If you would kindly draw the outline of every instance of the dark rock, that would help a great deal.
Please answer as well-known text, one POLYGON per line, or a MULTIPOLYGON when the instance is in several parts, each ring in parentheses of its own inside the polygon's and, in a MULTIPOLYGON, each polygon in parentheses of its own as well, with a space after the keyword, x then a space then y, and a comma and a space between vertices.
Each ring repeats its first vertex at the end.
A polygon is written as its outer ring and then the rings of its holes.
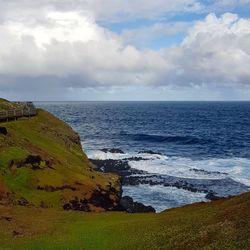
POLYGON ((42 158, 38 155, 28 155, 30 156, 26 156, 28 157, 26 158, 24 163, 27 164, 31 164, 32 166, 39 165, 41 164, 42 158))
POLYGON ((122 197, 119 204, 119 209, 117 210, 125 211, 129 213, 155 213, 155 209, 151 206, 146 206, 143 204, 138 202, 134 202, 132 198, 128 196, 123 196, 125 197, 122 197))
POLYGON ((18 168, 26 167, 28 163, 29 164, 32 166, 32 170, 41 170, 45 167, 55 170, 56 169, 52 167, 53 161, 48 160, 44 160, 38 155, 28 155, 24 160, 14 161, 12 160, 10 164, 10 167, 13 167, 14 165, 18 168), (45 164, 42 164, 43 163, 45 164))
POLYGON ((17 231, 13 230, 12 233, 13 237, 17 237, 21 235, 21 233, 17 231))
POLYGON ((42 190, 48 192, 54 192, 69 189, 67 190, 76 191, 77 189, 77 188, 73 186, 65 184, 66 185, 60 186, 51 186, 47 185, 43 186, 37 186, 37 190, 42 190))
POLYGON ((172 176, 164 175, 154 175, 146 174, 148 175, 134 176, 124 176, 122 179, 122 185, 137 185, 141 184, 158 185, 170 186, 175 187, 180 189, 184 189, 193 192, 201 192, 209 194, 206 198, 211 200, 214 199, 231 196, 240 194, 248 191, 249 187, 241 183, 237 182, 230 178, 218 179, 198 179, 184 178, 172 176))
POLYGON ((71 210, 82 211, 89 212, 90 210, 89 206, 88 205, 88 200, 84 199, 80 199, 76 197, 75 198, 75 199, 70 201, 67 203, 63 205, 63 209, 66 210, 71 210))
POLYGON ((189 171, 197 173, 202 173, 208 175, 213 175, 211 174, 216 175, 228 175, 227 173, 216 171, 207 171, 203 169, 201 169, 191 168, 193 169, 189 169, 189 171))
POLYGON ((25 206, 29 205, 29 203, 25 198, 21 197, 17 202, 19 203, 17 204, 21 206, 25 206))
POLYGON ((63 209, 66 210, 73 210, 89 212, 91 211, 89 205, 93 205, 93 206, 102 208, 108 211, 112 211, 116 208, 119 201, 120 197, 119 195, 115 196, 117 194, 115 189, 111 186, 109 191, 108 191, 101 189, 94 190, 90 198, 88 199, 80 199, 76 196, 75 199, 71 200, 65 204, 63 205, 63 209), (112 197, 113 194, 113 197, 117 197, 117 200, 113 199, 115 198, 110 198, 112 197))
POLYGON ((97 168, 97 170, 102 170, 103 168, 103 172, 111 172, 120 171, 129 170, 130 168, 130 167, 127 161, 119 160, 107 159, 109 160, 100 160, 90 159, 90 160, 97 168))
POLYGON ((5 220, 9 222, 13 221, 12 220, 12 217, 6 216, 1 216, 0 219, 5 220))
POLYGON ((135 174, 139 175, 140 174, 144 174, 145 172, 141 170, 134 169, 129 166, 128 161, 124 160, 115 160, 111 159, 105 160, 98 160, 90 159, 91 162, 96 166, 96 170, 98 171, 111 173, 115 173, 122 177, 127 176, 129 176, 135 174))
POLYGON ((0 134, 2 134, 6 136, 8 133, 6 128, 4 127, 0 127, 0 134))
POLYGON ((205 197, 206 199, 213 200, 218 200, 222 198, 217 196, 213 193, 213 192, 209 192, 205 197))
MULTIPOLYGON (((229 179, 225 173, 226 178, 218 179, 200 179, 184 178, 166 175, 152 174, 148 173, 144 171, 131 168, 127 160, 91 160, 92 164, 96 165, 96 170, 103 172, 109 172, 118 174, 121 178, 122 185, 138 185, 142 184, 155 185, 162 185, 168 187, 169 186, 187 190, 193 192, 202 192, 207 194, 206 198, 212 200, 219 198, 237 195, 249 191, 249 187, 230 178, 229 179)), ((191 171, 196 171, 203 172, 207 174, 208 172, 204 170, 194 169, 191 171)), ((218 174, 225 174, 218 172, 218 174)), ((213 172, 214 175, 216 172, 213 172)))
MULTIPOLYGON (((97 207, 101 207, 105 209, 106 210, 113 210, 114 208, 114 200, 110 198, 110 194, 113 192, 106 192, 105 190, 99 189, 100 190, 95 190, 92 194, 90 199, 87 201, 97 207)), ((118 201, 117 202, 118 204, 118 201)))
POLYGON ((122 149, 113 148, 109 149, 110 148, 108 148, 101 149, 102 152, 109 153, 107 152, 112 153, 116 153, 125 154, 124 151, 120 150, 122 149))
POLYGON ((132 198, 128 196, 123 196, 125 197, 122 197, 119 203, 119 209, 117 210, 125 211, 131 213, 133 212, 133 203, 134 203, 132 198))
POLYGON ((156 212, 154 208, 151 206, 146 206, 143 204, 138 202, 134 202, 134 213, 154 213, 156 212))
POLYGON ((155 152, 151 150, 147 150, 143 151, 139 151, 138 154, 149 154, 156 155, 154 154, 161 155, 163 154, 159 152, 155 152))
POLYGON ((21 160, 16 162, 12 161, 10 165, 12 165, 10 166, 16 165, 18 169, 19 168, 23 167, 27 164, 30 164, 31 165, 33 170, 39 170, 43 168, 40 167, 41 161, 42 163, 42 158, 38 155, 29 155, 23 160, 21 160))
POLYGON ((129 161, 140 161, 145 160, 143 161, 149 160, 141 157, 129 157, 131 158, 126 158, 122 160, 129 161))

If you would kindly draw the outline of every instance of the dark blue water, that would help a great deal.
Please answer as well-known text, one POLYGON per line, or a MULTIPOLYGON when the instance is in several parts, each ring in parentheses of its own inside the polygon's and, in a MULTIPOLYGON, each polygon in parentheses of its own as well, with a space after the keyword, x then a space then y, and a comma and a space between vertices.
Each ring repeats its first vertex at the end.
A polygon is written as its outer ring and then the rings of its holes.
POLYGON ((84 102, 82 103, 51 103, 43 104, 44 107, 74 127, 80 134, 86 149, 96 149, 104 147, 117 147, 129 151, 149 149, 158 151, 171 155, 195 158, 203 158, 214 157, 218 158, 233 157, 243 157, 250 158, 250 102, 159 102, 84 102))
POLYGON ((37 105, 46 109, 68 123, 80 134, 84 149, 91 158, 119 158, 119 155, 104 155, 99 150, 103 148, 118 148, 131 155, 136 155, 139 151, 150 150, 161 153, 161 157, 153 159, 143 166, 135 162, 131 164, 135 167, 151 172, 169 174, 197 178, 212 178, 197 173, 192 175, 188 169, 194 168, 228 173, 233 178, 244 183, 250 183, 250 102, 71 102, 67 103, 38 103, 37 105))

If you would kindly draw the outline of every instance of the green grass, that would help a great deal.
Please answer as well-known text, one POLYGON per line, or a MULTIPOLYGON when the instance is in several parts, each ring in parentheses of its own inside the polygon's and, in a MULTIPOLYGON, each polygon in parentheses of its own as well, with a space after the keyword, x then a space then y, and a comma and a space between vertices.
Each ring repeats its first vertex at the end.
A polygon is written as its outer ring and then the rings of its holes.
POLYGON ((250 249, 250 216, 249 212, 250 202, 250 192, 237 197, 231 198, 208 203, 202 203, 169 210, 159 214, 139 214, 111 213, 92 213, 70 212, 59 211, 54 209, 40 209, 20 207, 0 207, 1 214, 9 214, 12 218, 12 222, 5 222, 0 220, 0 233, 2 229, 5 233, 0 237, 0 241, 2 248, 35 250, 40 249, 46 250, 59 249, 73 249, 94 249, 92 250, 105 249, 109 250, 116 249, 165 249, 217 249, 221 250, 228 249, 246 250, 250 249), (15 237, 12 236, 13 228, 21 234, 15 237))
MULTIPOLYGON (((1 123, 1 127, 6 127, 9 135, 5 136, 0 134, 0 191, 3 186, 13 193, 16 200, 24 197, 31 204, 38 206, 42 203, 46 203, 46 206, 60 208, 65 203, 77 197, 82 199, 88 198, 95 189, 99 186, 104 190, 108 190, 109 181, 119 193, 120 187, 118 177, 110 174, 102 174, 95 171, 82 150, 79 137, 69 126, 46 111, 38 110, 38 115, 29 119, 23 118, 16 121, 1 123), (33 170, 30 164, 23 164, 22 167, 17 167, 19 162, 25 161, 25 158, 29 155, 38 155, 42 158, 42 162, 40 166, 41 170, 33 170), (61 187, 67 185, 78 189, 76 191, 68 190, 59 190, 55 192, 49 192, 45 190, 38 190, 38 187, 61 187), (50 162, 50 167, 46 166, 46 161, 50 162), (13 167, 9 164, 14 161, 13 167), (81 185, 74 184, 79 182, 81 185)), ((96 208, 98 211, 102 208, 96 208)))
POLYGON ((2 168, 6 168, 6 166, 8 166, 12 160, 19 160, 25 158, 27 155, 27 151, 24 150, 24 149, 17 147, 11 147, 7 148, 2 148, 0 152, 0 169, 2 168))

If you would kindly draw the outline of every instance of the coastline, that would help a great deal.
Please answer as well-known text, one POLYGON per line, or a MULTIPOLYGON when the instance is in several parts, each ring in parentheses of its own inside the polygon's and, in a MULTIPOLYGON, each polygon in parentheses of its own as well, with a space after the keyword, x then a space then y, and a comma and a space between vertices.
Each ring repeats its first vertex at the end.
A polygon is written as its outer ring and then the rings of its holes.
POLYGON ((157 212, 159 212, 169 208, 179 207, 188 204, 198 202, 202 202, 221 199, 222 198, 235 196, 241 194, 250 190, 250 187, 234 180, 230 178, 227 174, 218 172, 208 172, 204 170, 191 169, 192 171, 202 173, 213 176, 205 179, 199 178, 187 178, 172 176, 164 174, 151 173, 141 169, 131 167, 131 166, 136 166, 143 164, 152 158, 163 157, 160 154, 152 151, 139 152, 136 156, 132 156, 117 148, 113 148, 109 149, 105 148, 100 150, 103 154, 92 158, 90 157, 90 161, 96 166, 96 170, 105 173, 113 173, 118 174, 121 178, 122 188, 126 190, 125 195, 127 194, 140 201, 148 205, 155 207, 157 212), (179 190, 190 199, 183 202, 176 203, 171 206, 167 200, 170 196, 169 193, 173 192, 177 193, 179 190), (162 193, 162 201, 160 205, 156 203, 159 199, 154 201, 154 197, 150 193, 150 189, 156 190, 156 188, 167 193, 162 193), (138 190, 142 190, 144 197, 138 196, 138 190), (217 175, 221 178, 214 179, 214 175, 217 175), (191 195, 194 195, 194 199, 190 201, 191 195), (145 197, 148 192, 149 197, 147 200, 145 197), (166 203, 164 209, 164 199, 166 203))
MULTIPOLYGON (((94 162, 98 167, 94 167, 82 149, 79 136, 70 126, 43 110, 38 110, 37 116, 0 124, 0 144, 0 244, 2 248, 13 249, 40 249, 51 250, 57 248, 61 250, 76 249, 131 249, 162 249, 192 249, 207 248, 224 249, 228 247, 238 249, 247 249, 249 245, 249 232, 250 220, 248 211, 250 199, 250 192, 230 198, 224 198, 209 202, 200 202, 166 210, 160 213, 155 214, 152 207, 145 206, 128 197, 122 197, 120 178, 136 185, 147 178, 153 187, 158 185, 159 177, 130 166, 131 161, 136 162, 146 161, 142 156, 146 154, 156 157, 161 156, 155 152, 140 152, 141 158, 129 158, 119 149, 105 149, 105 154, 112 150, 113 154, 123 155, 126 159, 107 160, 94 162), (118 171, 121 178, 114 174, 105 172, 118 171), (140 175, 144 178, 134 179, 135 175, 140 175)), ((184 189, 180 184, 179 189, 184 189)))

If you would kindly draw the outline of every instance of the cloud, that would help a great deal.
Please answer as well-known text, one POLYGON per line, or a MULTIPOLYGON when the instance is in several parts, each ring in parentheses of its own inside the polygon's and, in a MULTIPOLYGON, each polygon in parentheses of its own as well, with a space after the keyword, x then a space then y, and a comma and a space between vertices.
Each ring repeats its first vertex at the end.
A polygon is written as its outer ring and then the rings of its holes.
MULTIPOLYGON (((181 45, 156 51, 148 49, 139 49, 128 43, 128 39, 124 39, 124 34, 120 36, 100 26, 91 15, 73 11, 66 12, 56 11, 48 11, 33 20, 29 19, 5 21, 0 24, 1 45, 0 50, 0 92, 27 91, 40 94, 58 90, 62 96, 71 92, 74 93, 78 90, 89 88, 133 87, 175 86, 175 88, 183 87, 210 86, 220 87, 225 86, 234 87, 250 86, 250 19, 239 18, 236 14, 227 13, 218 18, 215 14, 209 14, 204 20, 196 22, 191 26, 181 45)), ((166 34, 182 28, 177 25, 171 30, 171 25, 165 24, 161 26, 152 26, 151 32, 155 34, 160 33, 165 29, 166 34)), ((138 36, 144 36, 146 32, 142 31, 138 36)))
MULTIPOLYGON (((75 12, 64 13, 58 12, 49 12, 46 16, 46 22, 32 24, 28 22, 6 22, 0 25, 1 46, 0 51, 0 74, 5 75, 23 76, 30 77, 53 76, 61 77, 68 79, 76 78, 81 79, 82 88, 88 85, 100 85, 139 84, 149 83, 151 76, 160 68, 165 67, 168 63, 161 59, 161 56, 157 52, 149 51, 142 52, 129 45, 124 45, 120 38, 116 35, 101 27, 96 24, 93 19, 87 18, 75 12)), ((75 83, 71 83, 79 85, 79 80, 75 83)))
POLYGON ((84 8, 89 10, 95 13, 96 19, 107 20, 123 20, 143 18, 147 18, 151 19, 158 18, 164 15, 169 13, 184 12, 198 12, 201 8, 201 4, 196 0, 177 0, 173 1, 167 0, 157 0, 153 1, 137 0, 126 0, 128 1, 120 0, 115 1, 111 0, 102 1, 104 0, 85 0, 84 8))
POLYGON ((159 18, 166 14, 173 13, 197 12, 202 8, 202 4, 195 0, 177 0, 173 1, 169 0, 156 0, 152 1, 138 0, 126 0, 128 1, 120 0, 73 0, 69 1, 59 0, 38 0, 34 1, 26 0, 7 0, 9 1, 0 0, 0 16, 4 19, 13 19, 31 17, 37 16, 35 17, 41 18, 42 14, 46 12, 55 10, 60 11, 79 11, 93 16, 95 20, 108 22, 129 20, 134 19, 148 18, 150 19, 159 18))
POLYGON ((186 79, 190 79, 190 82, 198 83, 211 83, 211 82, 219 84, 224 83, 230 84, 234 83, 250 85, 250 71, 248 70, 250 65, 250 19, 243 19, 234 14, 226 13, 219 18, 212 14, 207 16, 204 21, 197 22, 189 31, 189 33, 180 47, 178 52, 180 56, 177 60, 181 60, 181 67, 185 73, 186 79))

